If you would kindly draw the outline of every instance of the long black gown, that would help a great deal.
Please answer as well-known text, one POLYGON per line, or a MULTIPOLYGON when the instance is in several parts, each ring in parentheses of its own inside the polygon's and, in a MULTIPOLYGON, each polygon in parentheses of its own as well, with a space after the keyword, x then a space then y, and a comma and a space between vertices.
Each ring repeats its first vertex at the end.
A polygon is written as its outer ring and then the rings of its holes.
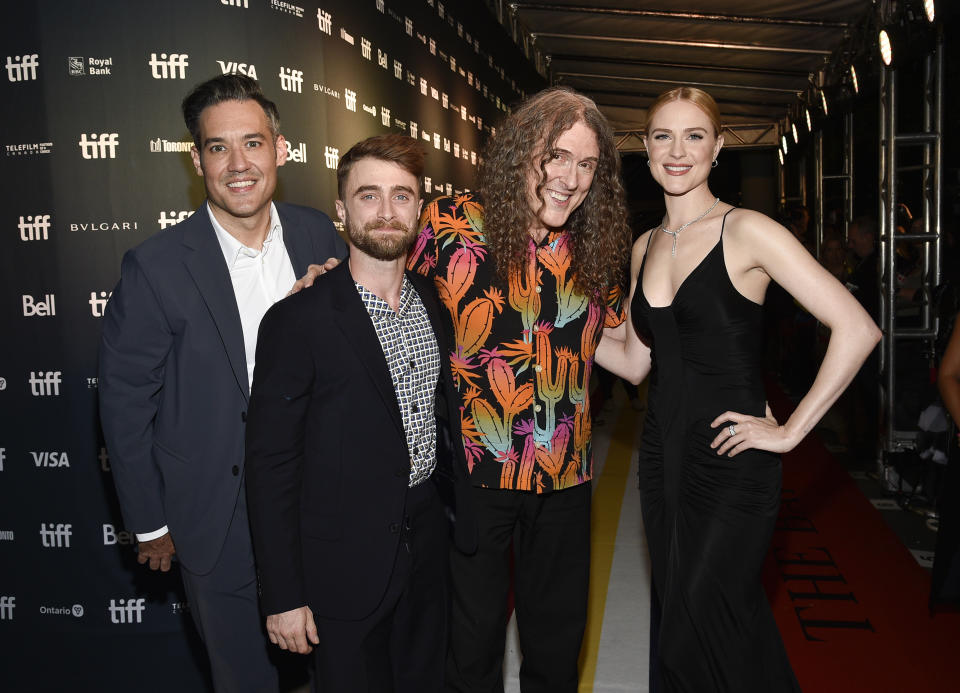
POLYGON ((720 430, 710 428, 711 420, 728 410, 764 417, 765 395, 761 377, 762 343, 762 307, 741 295, 730 281, 724 261, 722 226, 719 241, 683 282, 670 306, 651 308, 642 291, 645 258, 641 266, 631 307, 634 328, 652 350, 648 411, 640 447, 639 478, 643 516, 661 613, 659 639, 653 648, 659 659, 651 665, 660 675, 659 688, 663 693, 756 692, 799 691, 761 583, 761 568, 770 543, 780 502, 781 466, 779 455, 751 449, 732 458, 717 455, 709 445, 720 430))

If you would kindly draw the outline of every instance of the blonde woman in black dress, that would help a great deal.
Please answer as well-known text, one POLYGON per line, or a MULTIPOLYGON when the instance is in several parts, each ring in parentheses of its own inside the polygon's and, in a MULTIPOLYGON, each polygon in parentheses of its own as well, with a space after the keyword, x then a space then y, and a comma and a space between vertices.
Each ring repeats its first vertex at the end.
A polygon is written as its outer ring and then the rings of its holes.
POLYGON ((663 93, 648 111, 646 143, 651 174, 663 189, 666 211, 662 223, 639 238, 632 252, 629 320, 618 328, 606 330, 595 357, 599 365, 636 383, 650 374, 649 403, 640 449, 640 484, 643 518, 662 617, 652 666, 663 692, 768 693, 799 690, 761 584, 760 574, 778 513, 781 484, 780 454, 792 450, 835 402, 880 338, 880 331, 850 293, 813 258, 789 231, 763 214, 725 204, 709 190, 708 177, 723 143, 717 103, 701 89, 679 88, 663 93), (828 348, 814 383, 787 420, 779 424, 768 408, 761 376, 762 305, 769 282, 776 281, 831 331, 828 348))

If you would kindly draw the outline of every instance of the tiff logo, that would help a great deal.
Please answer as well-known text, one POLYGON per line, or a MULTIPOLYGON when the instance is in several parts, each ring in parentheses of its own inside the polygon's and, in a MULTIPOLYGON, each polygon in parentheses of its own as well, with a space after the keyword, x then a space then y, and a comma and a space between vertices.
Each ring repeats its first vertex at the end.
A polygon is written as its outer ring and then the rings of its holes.
POLYGON ((160 216, 157 220, 161 230, 177 224, 188 218, 193 213, 190 211, 178 211, 170 210, 169 212, 161 211, 160 216))
POLYGON ((417 138, 418 134, 418 122, 410 121, 409 126, 410 136, 413 138, 417 138))
POLYGON ((391 122, 391 114, 390 109, 381 106, 381 121, 383 126, 389 127, 391 122))
POLYGON ((319 30, 328 35, 332 35, 332 17, 331 13, 326 11, 321 8, 318 8, 317 16, 318 20, 319 30))
POLYGON ((60 392, 60 385, 62 381, 62 371, 57 371, 37 372, 31 371, 28 381, 30 385, 31 395, 36 397, 43 396, 59 396, 60 392))
POLYGON ((100 291, 98 296, 97 292, 91 290, 89 302, 93 317, 103 317, 106 305, 113 292, 100 291))
POLYGON ((51 226, 50 219, 51 215, 36 215, 27 217, 21 216, 19 218, 18 226, 21 241, 48 240, 48 232, 51 226))
POLYGON ((394 77, 399 80, 402 80, 403 76, 403 67, 401 62, 395 59, 394 60, 393 64, 394 72, 394 77))
POLYGON ((98 458, 102 472, 110 472, 111 468, 109 462, 109 456, 106 448, 101 446, 98 456, 98 458))
POLYGON ((344 88, 344 102, 347 109, 351 111, 356 112, 356 104, 357 94, 355 91, 344 88))
POLYGON ((336 169, 339 161, 339 149, 334 147, 326 146, 325 149, 325 164, 328 169, 336 169))
POLYGON ((23 317, 47 317, 56 315, 55 294, 45 294, 43 298, 37 300, 31 295, 22 295, 23 317))
POLYGON ((0 448, 0 472, 4 471, 4 463, 6 458, 6 454, 5 448, 0 448))
POLYGON ((189 55, 183 54, 171 53, 169 56, 165 53, 161 53, 158 59, 156 53, 151 53, 148 63, 151 68, 151 76, 155 79, 185 79, 189 55))
POLYGON ((116 152, 119 144, 118 133, 111 133, 91 134, 88 136, 85 132, 78 142, 83 158, 88 160, 93 159, 116 158, 116 152))
POLYGON ((228 6, 244 8, 248 8, 248 0, 221 0, 221 4, 228 6))
POLYGON ((282 90, 301 93, 302 88, 303 76, 303 71, 287 68, 281 66, 279 74, 282 90))
POLYGON ((47 523, 42 523, 39 531, 44 548, 70 548, 70 538, 72 535, 72 525, 59 523, 55 525, 51 522, 50 529, 47 529, 47 523))
POLYGON ((14 616, 15 602, 16 598, 12 596, 5 596, 0 596, 0 620, 14 620, 14 616))
POLYGON ((361 51, 363 58, 368 60, 372 60, 372 44, 368 39, 361 37, 361 51))
POLYGON ((31 54, 22 56, 7 56, 6 68, 9 82, 13 82, 37 80, 37 68, 39 65, 38 54, 31 54))
POLYGON ((108 610, 112 624, 124 624, 141 623, 143 613, 145 609, 145 598, 129 599, 110 600, 108 610))

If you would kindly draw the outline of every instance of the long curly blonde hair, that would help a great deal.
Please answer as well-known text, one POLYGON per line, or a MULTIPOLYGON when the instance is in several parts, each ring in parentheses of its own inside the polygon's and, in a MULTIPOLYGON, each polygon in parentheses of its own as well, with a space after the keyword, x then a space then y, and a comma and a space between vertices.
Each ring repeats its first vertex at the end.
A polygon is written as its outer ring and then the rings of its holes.
POLYGON ((487 144, 479 172, 479 186, 484 205, 484 236, 497 268, 498 280, 506 285, 511 272, 521 269, 529 251, 529 229, 538 223, 537 210, 531 209, 528 197, 528 176, 531 170, 539 176, 535 194, 539 198, 546 180, 546 164, 550 160, 559 137, 576 123, 582 122, 594 132, 599 149, 599 159, 590 190, 582 203, 569 217, 566 226, 571 235, 572 261, 576 289, 593 301, 604 301, 609 289, 623 284, 631 237, 627 219, 625 193, 620 174, 620 160, 609 125, 592 100, 568 88, 554 87, 542 91, 527 99, 503 121, 487 144))

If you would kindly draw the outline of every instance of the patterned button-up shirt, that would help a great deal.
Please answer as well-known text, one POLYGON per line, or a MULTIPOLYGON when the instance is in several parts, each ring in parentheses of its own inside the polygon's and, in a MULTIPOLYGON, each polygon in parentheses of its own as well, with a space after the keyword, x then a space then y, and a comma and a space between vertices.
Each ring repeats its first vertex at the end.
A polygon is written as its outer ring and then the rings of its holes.
POLYGON ((371 319, 385 356, 400 410, 411 463, 409 487, 416 486, 430 477, 436 462, 436 434, 435 401, 440 369, 440 352, 428 314, 412 284, 404 276, 398 309, 395 313, 388 303, 355 281, 356 287, 371 319))
POLYGON ((592 478, 591 424, 588 389, 595 351, 604 327, 615 327, 625 319, 621 290, 612 289, 604 302, 592 301, 574 290, 569 232, 550 232, 538 245, 531 239, 530 261, 524 271, 511 276, 505 293, 495 285, 495 271, 484 239, 482 203, 474 193, 436 199, 423 213, 421 231, 408 259, 408 268, 433 278, 444 308, 453 349, 449 356, 461 402, 461 421, 463 441, 473 486, 542 492, 564 489, 587 482, 592 478))

